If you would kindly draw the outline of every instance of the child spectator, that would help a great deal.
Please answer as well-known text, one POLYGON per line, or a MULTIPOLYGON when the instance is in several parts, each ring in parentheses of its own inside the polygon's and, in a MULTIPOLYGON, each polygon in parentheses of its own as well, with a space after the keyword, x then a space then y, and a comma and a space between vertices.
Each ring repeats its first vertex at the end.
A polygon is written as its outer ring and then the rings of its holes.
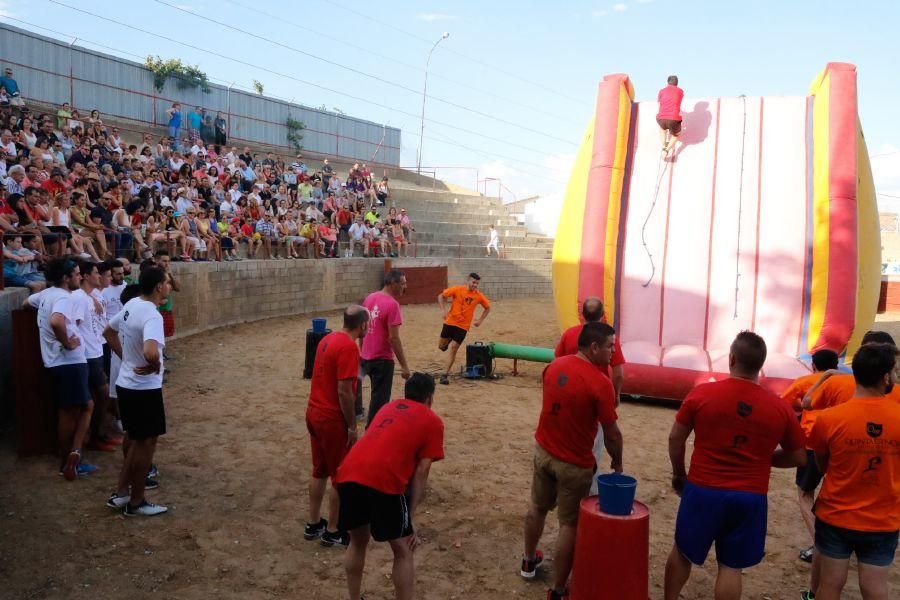
POLYGON ((7 235, 5 244, 2 249, 4 261, 3 266, 3 280, 4 286, 15 287, 27 287, 33 294, 42 290, 46 287, 43 275, 37 272, 35 264, 36 258, 32 253, 23 247, 21 235, 15 235, 11 237, 7 235))
POLYGON ((337 230, 331 226, 331 220, 326 218, 318 228, 318 233, 324 253, 326 257, 336 257, 337 239, 337 230))

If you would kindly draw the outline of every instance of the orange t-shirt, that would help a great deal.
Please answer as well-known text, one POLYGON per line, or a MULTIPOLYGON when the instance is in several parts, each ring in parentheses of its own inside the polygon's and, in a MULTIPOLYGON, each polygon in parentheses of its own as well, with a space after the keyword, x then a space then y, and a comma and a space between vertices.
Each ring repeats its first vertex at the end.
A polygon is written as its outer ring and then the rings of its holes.
POLYGON ((448 325, 458 327, 466 331, 470 328, 476 306, 480 304, 485 309, 490 308, 490 303, 486 297, 478 290, 469 291, 468 286, 460 285, 448 288, 444 290, 442 295, 446 298, 452 299, 452 304, 444 323, 448 325))
POLYGON ((788 388, 781 394, 781 398, 784 399, 795 412, 799 412, 802 399, 809 390, 819 379, 823 374, 819 372, 814 372, 800 377, 794 380, 788 388))
POLYGON ((842 404, 852 398, 855 392, 856 384, 853 374, 837 374, 828 378, 813 394, 811 398, 811 409, 819 411, 842 404))
POLYGON ((809 443, 817 453, 828 453, 829 459, 822 489, 816 501, 815 513, 818 518, 833 526, 859 531, 888 532, 900 529, 900 404, 888 398, 855 398, 818 415, 809 443))

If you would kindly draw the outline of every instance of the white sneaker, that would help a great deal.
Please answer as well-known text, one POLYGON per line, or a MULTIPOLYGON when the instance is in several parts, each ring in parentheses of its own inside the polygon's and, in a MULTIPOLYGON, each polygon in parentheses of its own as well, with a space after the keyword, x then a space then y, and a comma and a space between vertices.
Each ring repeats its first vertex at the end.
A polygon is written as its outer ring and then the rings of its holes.
POLYGON ((106 503, 106 506, 113 509, 120 510, 124 508, 128 503, 130 499, 130 495, 119 496, 115 491, 110 496, 106 503))
POLYGON ((92 257, 89 253, 83 252, 79 254, 79 258, 86 260, 90 260, 93 258, 92 257))
POLYGON ((155 516, 167 512, 168 508, 164 506, 158 505, 144 500, 141 505, 134 507, 129 503, 126 503, 124 510, 124 515, 129 517, 138 516, 155 516))

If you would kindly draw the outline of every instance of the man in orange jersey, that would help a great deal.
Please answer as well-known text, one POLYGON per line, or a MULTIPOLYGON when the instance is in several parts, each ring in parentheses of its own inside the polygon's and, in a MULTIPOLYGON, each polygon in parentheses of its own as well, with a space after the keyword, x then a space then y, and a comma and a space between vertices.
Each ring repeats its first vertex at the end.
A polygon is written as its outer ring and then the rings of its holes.
MULTIPOLYGON (((614 350, 608 368, 605 372, 612 382, 616 395, 616 405, 618 405, 622 386, 624 381, 624 371, 623 366, 626 362, 621 349, 619 336, 616 334, 614 350)), ((578 353, 578 337, 584 325, 580 324, 569 328, 562 335, 554 353, 557 358, 566 355, 572 355, 578 353)), ((582 307, 582 315, 584 323, 593 322, 605 322, 604 307, 599 297, 589 297, 584 300, 582 307)))
POLYGON ((440 378, 440 383, 445 385, 449 384, 449 374, 455 360, 457 352, 465 338, 471 325, 479 328, 490 312, 490 302, 478 289, 481 277, 475 272, 469 274, 467 285, 454 286, 444 290, 438 297, 438 303, 444 315, 444 320, 438 347, 442 351, 450 350, 444 374, 440 378), (483 310, 479 318, 473 323, 475 309, 477 305, 481 305, 483 310), (451 305, 446 304, 448 299, 452 300, 451 305))
POLYGON ((817 549, 812 573, 814 598, 821 600, 839 600, 848 575, 848 563, 852 553, 857 555, 859 585, 863 600, 887 600, 889 571, 897 548, 900 525, 900 404, 888 397, 894 386, 898 352, 896 346, 885 344, 866 344, 854 356, 852 366, 856 386, 851 400, 818 415, 809 440, 820 468, 825 474, 823 487, 816 502, 815 544, 817 549))
MULTIPOLYGON (((814 524, 815 520, 812 509, 815 498, 815 492, 822 478, 822 474, 817 468, 812 450, 806 445, 807 461, 806 466, 797 467, 795 480, 798 490, 798 499, 801 515, 810 533, 811 539, 814 534, 814 524)), ((838 368, 838 356, 836 352, 822 349, 812 355, 813 372, 798 378, 782 393, 782 397, 797 413, 801 408, 802 398, 811 387, 822 377, 821 373, 838 368)), ((801 419, 801 428, 804 432, 804 438, 808 436, 818 411, 811 410, 802 412, 801 419)), ((811 562, 813 555, 813 545, 800 551, 799 558, 806 562, 811 562)))
MULTIPOLYGON (((804 396, 801 407, 805 410, 822 410, 836 406, 852 398, 856 385, 852 374, 842 372, 835 370, 828 370, 821 377, 817 383, 812 386, 804 396)), ((868 331, 863 338, 861 344, 878 343, 896 345, 891 335, 883 331, 868 331)))
MULTIPOLYGON (((334 477, 344 457, 358 437, 355 403, 360 357, 357 340, 367 334, 370 318, 369 310, 361 306, 352 305, 343 312, 343 330, 333 332, 322 339, 316 353, 305 420, 309 431, 313 466, 309 487, 309 517, 304 534, 305 540, 321 539, 322 546, 349 545, 349 536, 345 530, 328 531, 328 520, 321 518, 321 507, 326 491, 327 480, 334 477)), ((332 527, 337 527, 339 506, 337 494, 332 492, 329 499, 329 516, 332 527)))

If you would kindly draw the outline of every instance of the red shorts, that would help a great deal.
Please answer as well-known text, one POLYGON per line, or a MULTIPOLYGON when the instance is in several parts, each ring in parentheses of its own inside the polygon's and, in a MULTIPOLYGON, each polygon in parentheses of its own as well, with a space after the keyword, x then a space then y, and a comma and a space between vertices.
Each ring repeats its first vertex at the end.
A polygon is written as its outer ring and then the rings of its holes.
POLYGON ((175 330, 174 317, 172 311, 167 311, 159 310, 160 313, 163 319, 164 336, 168 338, 173 336, 175 330))
POLYGON ((343 420, 327 419, 311 419, 307 417, 306 422, 310 437, 312 460, 313 464, 312 477, 319 479, 334 476, 347 452, 348 433, 346 424, 343 420))

